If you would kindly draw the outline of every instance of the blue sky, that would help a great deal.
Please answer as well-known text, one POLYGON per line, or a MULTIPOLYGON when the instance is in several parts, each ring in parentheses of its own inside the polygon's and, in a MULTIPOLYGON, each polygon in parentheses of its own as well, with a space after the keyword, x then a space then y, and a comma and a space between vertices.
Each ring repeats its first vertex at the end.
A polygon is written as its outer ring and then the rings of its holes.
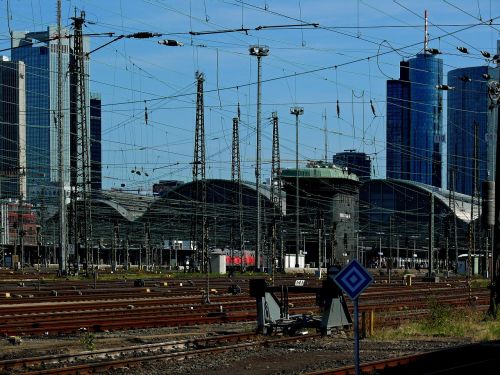
MULTIPOLYGON (((493 21, 493 25, 484 25, 485 21, 500 16, 500 2, 491 0, 437 1, 380 0, 376 1, 301 1, 269 0, 243 2, 236 0, 185 0, 171 1, 149 0, 70 1, 63 0, 63 24, 68 25, 75 8, 85 10, 88 21, 86 33, 113 32, 117 35, 145 31, 161 33, 163 37, 146 40, 123 39, 91 54, 91 91, 101 93, 103 104, 103 186, 109 188, 125 184, 127 189, 150 189, 152 184, 161 179, 190 180, 195 124, 195 70, 205 73, 205 122, 208 178, 230 178, 232 121, 238 102, 241 107, 240 139, 243 179, 254 181, 257 60, 248 54, 248 45, 263 44, 269 46, 270 56, 263 58, 263 176, 268 177, 270 168, 272 129, 269 119, 273 110, 279 114, 282 167, 293 167, 295 158, 295 120, 288 110, 295 105, 304 106, 304 114, 301 118, 299 150, 301 162, 324 157, 324 114, 326 110, 329 160, 332 153, 348 149, 362 150, 372 155, 375 177, 385 177, 385 105, 386 79, 399 77, 399 60, 423 51, 423 10, 428 9, 430 45, 443 51, 445 73, 454 68, 487 64, 478 51, 495 51, 500 28, 500 18, 493 21), (294 25, 302 22, 320 24, 319 28, 252 30, 259 26, 294 25), (243 27, 251 31, 190 36, 189 32, 235 29, 243 27), (184 47, 164 47, 155 42, 167 38, 184 42, 184 47), (465 55, 458 52, 456 46, 466 46, 471 54, 465 55), (144 100, 148 108, 149 125, 144 122, 144 100), (340 101, 340 119, 336 112, 336 100, 340 101), (149 174, 132 174, 130 170, 141 170, 149 174), (370 99, 374 103, 376 116, 371 112, 370 99)), ((0 5, 0 48, 9 48, 9 30, 41 30, 56 22, 56 0, 1 0, 0 5)), ((111 40, 106 37, 93 37, 90 44, 94 48, 111 40)))

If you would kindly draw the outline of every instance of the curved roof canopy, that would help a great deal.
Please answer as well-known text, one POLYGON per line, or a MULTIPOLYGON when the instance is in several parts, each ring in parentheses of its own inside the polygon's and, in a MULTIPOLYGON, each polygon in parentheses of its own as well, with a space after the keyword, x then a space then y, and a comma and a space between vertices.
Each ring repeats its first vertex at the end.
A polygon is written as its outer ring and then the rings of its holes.
MULTIPOLYGON (((438 200, 452 212, 454 212, 457 218, 458 219, 465 223, 469 223, 471 220, 471 213, 472 197, 467 195, 462 194, 439 188, 422 183, 413 181, 396 179, 375 179, 365 182, 365 184, 370 183, 387 182, 385 183, 409 187, 414 189, 420 193, 426 193, 428 194, 433 193, 436 200, 438 200), (449 198, 451 194, 452 199, 449 198)), ((474 209, 473 220, 478 219, 478 210, 474 209)))

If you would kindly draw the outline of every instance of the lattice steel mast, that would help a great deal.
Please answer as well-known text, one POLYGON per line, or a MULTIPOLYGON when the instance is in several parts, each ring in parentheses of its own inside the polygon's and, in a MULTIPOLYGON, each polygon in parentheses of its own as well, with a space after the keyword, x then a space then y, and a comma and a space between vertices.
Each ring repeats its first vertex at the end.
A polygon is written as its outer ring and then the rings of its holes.
POLYGON ((271 178, 270 197, 273 204, 273 217, 272 240, 272 265, 274 271, 276 255, 276 251, 278 240, 277 235, 280 234, 279 247, 279 262, 278 267, 283 270, 284 268, 284 254, 282 234, 282 222, 283 216, 282 203, 282 194, 281 196, 282 186, 280 156, 279 131, 279 121, 277 112, 273 112, 272 115, 273 133, 272 144, 272 155, 271 178))
POLYGON ((64 149, 63 145, 64 135, 62 98, 63 94, 62 86, 63 76, 62 71, 63 67, 62 60, 62 35, 61 12, 61 0, 57 0, 57 33, 58 37, 57 52, 57 111, 56 115, 57 121, 58 160, 58 172, 59 194, 59 248, 58 257, 59 269, 61 272, 66 271, 67 265, 67 228, 66 217, 65 186, 64 182, 65 178, 65 172, 66 162, 64 156, 64 149))
MULTIPOLYGON (((77 154, 76 165, 76 186, 74 198, 79 200, 83 207, 79 215, 74 213, 75 219, 80 221, 80 238, 84 246, 84 263, 86 267, 90 264, 92 227, 91 229, 91 218, 90 149, 90 132, 87 113, 88 106, 87 99, 87 83, 86 62, 88 58, 84 51, 84 43, 83 39, 82 28, 85 22, 85 12, 81 11, 80 17, 72 17, 74 29, 74 41, 72 69, 75 84, 76 130, 77 134, 76 141, 76 150, 77 154)), ((77 247, 76 251, 80 251, 77 247)))
MULTIPOLYGON (((239 132, 239 103, 238 105, 238 117, 233 118, 232 150, 232 159, 231 174, 232 182, 237 183, 237 214, 238 232, 239 236, 238 245, 240 252, 242 270, 244 266, 244 238, 242 194, 241 175, 240 153, 239 132)), ((233 248, 231 253, 232 260, 234 259, 233 248)))
POLYGON ((204 120, 204 74, 200 72, 196 72, 195 76, 197 80, 196 124, 195 133, 194 154, 192 174, 193 181, 196 191, 195 201, 202 202, 202 233, 200 242, 198 230, 198 219, 199 205, 195 203, 194 216, 194 238, 196 242, 196 255, 197 259, 202 265, 202 270, 208 272, 208 225, 206 211, 206 200, 207 196, 206 185, 206 164, 204 120))

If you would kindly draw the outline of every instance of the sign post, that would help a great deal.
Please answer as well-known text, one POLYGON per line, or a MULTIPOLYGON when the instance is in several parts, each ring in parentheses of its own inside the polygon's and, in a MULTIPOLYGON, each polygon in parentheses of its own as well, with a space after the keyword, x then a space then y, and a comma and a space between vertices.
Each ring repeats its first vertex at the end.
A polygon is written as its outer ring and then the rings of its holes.
POLYGON ((359 331, 358 327, 359 323, 358 298, 361 293, 373 282, 373 278, 369 272, 356 260, 351 260, 347 266, 334 277, 334 280, 337 284, 351 299, 354 305, 354 349, 355 371, 356 375, 359 375, 359 367, 360 363, 359 356, 359 331))

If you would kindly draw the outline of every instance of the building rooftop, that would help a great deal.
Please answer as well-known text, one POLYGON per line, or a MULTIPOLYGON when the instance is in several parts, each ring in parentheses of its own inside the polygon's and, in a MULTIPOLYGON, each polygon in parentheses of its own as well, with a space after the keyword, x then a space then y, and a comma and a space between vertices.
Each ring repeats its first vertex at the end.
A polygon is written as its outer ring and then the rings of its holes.
MULTIPOLYGON (((359 181, 358 176, 352 173, 350 173, 346 170, 334 165, 330 166, 323 166, 303 168, 299 168, 298 173, 299 179, 300 177, 311 178, 321 178, 326 179, 330 178, 335 179, 347 179, 355 181, 359 181)), ((296 169, 284 169, 282 172, 282 178, 288 178, 295 177, 297 174, 296 169)))

